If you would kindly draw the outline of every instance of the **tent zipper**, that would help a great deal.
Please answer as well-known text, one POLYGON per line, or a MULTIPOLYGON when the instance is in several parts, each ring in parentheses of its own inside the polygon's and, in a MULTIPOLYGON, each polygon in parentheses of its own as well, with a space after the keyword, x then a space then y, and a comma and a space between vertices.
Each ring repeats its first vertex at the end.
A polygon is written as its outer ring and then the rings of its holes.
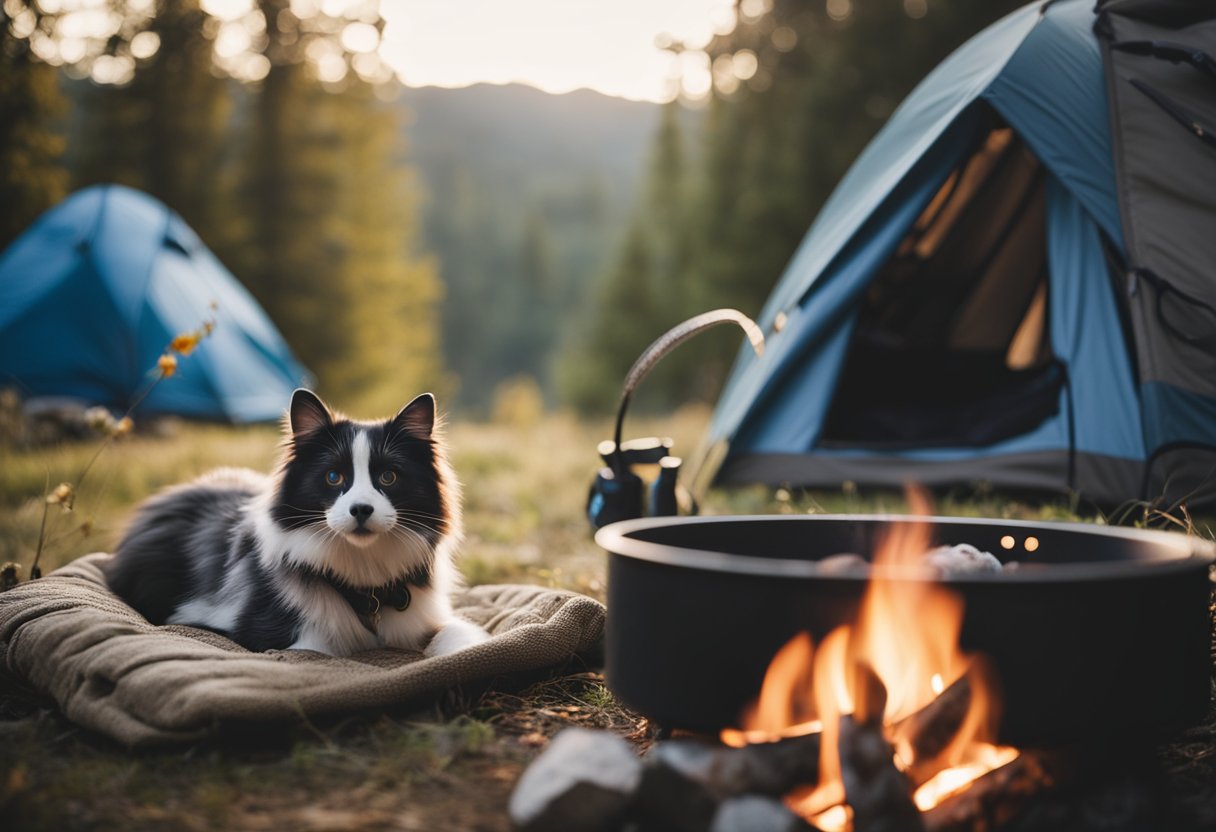
POLYGON ((1129 79, 1129 83, 1147 97, 1199 139, 1212 146, 1216 146, 1216 134, 1198 121, 1196 117, 1170 98, 1139 79, 1129 79))

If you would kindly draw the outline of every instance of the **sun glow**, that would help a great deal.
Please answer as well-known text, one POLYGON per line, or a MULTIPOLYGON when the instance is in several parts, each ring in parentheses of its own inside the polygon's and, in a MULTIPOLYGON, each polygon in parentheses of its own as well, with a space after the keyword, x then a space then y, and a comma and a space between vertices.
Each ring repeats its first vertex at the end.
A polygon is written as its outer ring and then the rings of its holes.
POLYGON ((734 4, 728 0, 618 0, 612 4, 546 0, 520 0, 510 3, 492 0, 382 0, 381 12, 386 21, 380 54, 407 85, 462 86, 479 82, 500 83, 521 82, 555 94, 587 87, 613 96, 658 101, 670 99, 678 89, 677 79, 683 76, 687 85, 708 91, 711 81, 710 66, 690 63, 659 47, 657 41, 667 35, 696 47, 704 46, 715 33, 730 31, 735 21, 734 4))
MULTIPOLYGON (((277 18, 287 42, 292 42, 302 21, 334 36, 346 55, 309 56, 319 79, 339 82, 350 67, 367 80, 386 81, 394 76, 409 86, 459 87, 479 83, 523 83, 557 95, 586 87, 611 96, 662 102, 681 94, 693 99, 706 97, 715 85, 727 93, 744 82, 759 84, 757 55, 747 49, 722 57, 712 65, 702 49, 716 35, 732 31, 738 16, 764 12, 769 0, 750 0, 739 13, 733 0, 617 0, 611 4, 556 0, 292 0, 277 18)), ((137 62, 152 58, 160 48, 159 38, 152 31, 138 32, 152 16, 152 0, 128 0, 120 13, 102 0, 39 0, 40 9, 58 14, 53 34, 37 31, 34 12, 13 10, 11 29, 20 37, 28 37, 35 54, 53 64, 70 66, 102 83, 121 84, 132 78, 137 62), (118 54, 110 54, 107 45, 120 31, 136 30, 127 55, 121 43, 118 54)), ((268 72, 266 22, 261 9, 253 0, 200 0, 200 8, 209 16, 205 33, 214 40, 217 66, 241 80, 257 81, 268 72)))

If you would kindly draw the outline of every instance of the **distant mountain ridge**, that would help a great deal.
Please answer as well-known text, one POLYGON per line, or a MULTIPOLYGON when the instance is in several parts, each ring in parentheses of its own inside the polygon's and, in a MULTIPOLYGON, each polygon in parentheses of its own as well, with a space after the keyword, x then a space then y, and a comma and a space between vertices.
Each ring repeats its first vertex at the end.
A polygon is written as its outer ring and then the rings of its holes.
POLYGON ((556 96, 528 86, 480 84, 462 88, 406 88, 399 101, 405 112, 406 163, 414 167, 423 186, 421 245, 437 258, 444 287, 442 340, 445 363, 454 376, 460 405, 484 411, 499 383, 522 374, 534 377, 546 392, 550 391, 548 362, 593 296, 590 287, 615 256, 645 175, 663 105, 615 98, 586 89, 556 96))
POLYGON ((661 105, 615 98, 585 88, 565 94, 551 94, 523 84, 478 84, 461 88, 422 87, 405 89, 400 99, 409 112, 407 132, 412 155, 425 176, 430 160, 462 150, 479 155, 491 167, 541 166, 546 168, 576 166, 624 178, 632 186, 643 170, 649 144, 658 122, 661 105))

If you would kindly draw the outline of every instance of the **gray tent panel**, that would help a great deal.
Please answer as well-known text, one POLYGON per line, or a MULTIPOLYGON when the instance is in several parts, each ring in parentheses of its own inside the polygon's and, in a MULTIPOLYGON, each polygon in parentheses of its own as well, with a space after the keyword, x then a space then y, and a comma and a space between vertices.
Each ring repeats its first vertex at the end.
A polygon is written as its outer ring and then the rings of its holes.
POLYGON ((1155 0, 1109 0, 1103 4, 1095 28, 1103 44, 1127 262, 1128 294, 1142 383, 1162 382, 1216 399, 1216 193, 1216 25, 1212 4, 1155 0))

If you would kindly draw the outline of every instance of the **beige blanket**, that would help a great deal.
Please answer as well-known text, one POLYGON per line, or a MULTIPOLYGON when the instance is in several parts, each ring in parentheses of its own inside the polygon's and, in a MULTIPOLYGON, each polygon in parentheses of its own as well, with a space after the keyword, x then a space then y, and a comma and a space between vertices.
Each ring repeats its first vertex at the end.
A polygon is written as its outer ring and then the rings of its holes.
POLYGON ((479 586, 455 598, 457 613, 487 628, 493 639, 452 655, 425 659, 417 652, 381 649, 342 659, 306 651, 251 652, 216 634, 185 626, 153 626, 109 591, 99 569, 110 555, 87 555, 37 581, 26 582, 0 596, 0 644, 6 674, 53 698, 69 719, 133 747, 198 739, 222 727, 245 721, 271 721, 405 705, 468 682, 491 683, 496 677, 552 667, 597 646, 602 636, 605 609, 597 601, 577 594, 531 586, 479 586))

